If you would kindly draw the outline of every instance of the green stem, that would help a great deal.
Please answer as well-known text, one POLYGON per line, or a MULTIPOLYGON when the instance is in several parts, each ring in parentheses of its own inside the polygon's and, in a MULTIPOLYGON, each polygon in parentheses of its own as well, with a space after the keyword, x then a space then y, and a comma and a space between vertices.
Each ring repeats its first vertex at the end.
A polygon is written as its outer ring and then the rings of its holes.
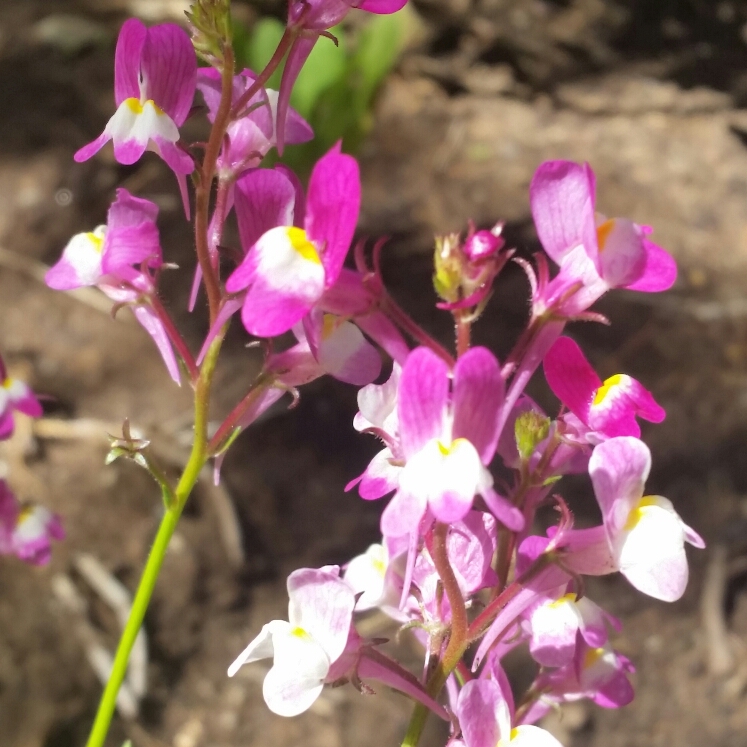
POLYGON ((115 709, 117 697, 126 673, 131 651, 145 615, 171 539, 187 500, 199 478, 200 473, 208 457, 207 447, 208 443, 207 432, 210 389, 217 359, 224 337, 220 333, 213 341, 204 360, 195 389, 195 436, 190 456, 174 492, 174 502, 166 511, 162 519, 138 586, 129 617, 119 642, 112 669, 101 700, 88 742, 86 747, 103 747, 115 709))

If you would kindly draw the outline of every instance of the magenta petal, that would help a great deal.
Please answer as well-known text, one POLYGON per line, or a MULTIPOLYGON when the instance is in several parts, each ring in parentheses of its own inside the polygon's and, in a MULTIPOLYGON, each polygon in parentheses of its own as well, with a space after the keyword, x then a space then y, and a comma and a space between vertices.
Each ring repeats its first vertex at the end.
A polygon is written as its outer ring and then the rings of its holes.
POLYGON ((588 167, 568 161, 549 161, 540 165, 533 178, 530 187, 531 210, 539 238, 547 254, 558 264, 571 249, 582 243, 589 257, 596 260, 597 250, 593 184, 593 173, 588 167))
POLYGON ((63 291, 75 289, 81 287, 81 281, 74 266, 63 256, 60 260, 47 271, 45 275, 44 282, 49 288, 63 291))
POLYGON ((108 230, 139 225, 146 221, 155 222, 159 211, 158 206, 152 201, 134 196, 124 188, 118 188, 116 192, 116 198, 110 207, 107 214, 107 226, 108 230))
POLYGON ((311 174, 308 191, 306 210, 306 229, 309 239, 319 247, 323 247, 322 261, 325 269, 325 288, 332 286, 338 278, 353 237, 358 219, 361 196, 359 169, 356 160, 351 156, 340 153, 337 145, 318 161, 311 174))
POLYGON ((24 384, 24 390, 22 395, 13 400, 13 408, 18 411, 30 417, 37 418, 43 416, 43 407, 30 388, 24 384))
POLYGON ((284 142, 288 144, 299 144, 307 142, 313 139, 314 135, 313 130, 303 117, 300 116, 294 109, 289 107, 287 113, 284 135, 284 142))
POLYGON ((287 57, 280 85, 276 119, 276 147, 279 155, 283 154, 285 142, 286 126, 290 98, 293 87, 300 71, 320 35, 307 32, 302 36, 298 36, 293 43, 287 57))
POLYGON ((226 280, 226 290, 230 293, 237 293, 245 289, 254 281, 257 270, 258 260, 256 252, 249 251, 242 262, 226 280))
POLYGON ((664 249, 644 238, 643 245, 646 252, 645 265, 641 276, 634 282, 624 287, 630 290, 646 292, 657 292, 669 289, 677 279, 677 265, 673 257, 664 249))
POLYGON ((484 465, 489 463, 495 454, 498 438, 498 413, 504 397, 504 383, 497 360, 491 352, 483 347, 475 347, 460 357, 454 368, 452 397, 454 418, 452 435, 453 439, 465 438, 471 442, 478 452, 484 465))
POLYGON ((606 529, 614 533, 621 530, 635 501, 642 497, 644 485, 649 473, 651 462, 650 450, 642 441, 632 437, 617 437, 599 444, 593 451, 589 464, 589 473, 604 519, 606 529))
POLYGON ((404 669, 396 662, 390 660, 373 648, 365 648, 358 664, 357 671, 358 677, 375 679, 406 694, 427 707, 444 720, 448 720, 448 716, 444 708, 429 696, 423 687, 411 673, 404 669))
POLYGON ((602 382, 583 354, 579 346, 569 337, 560 337, 555 342, 545 356, 543 363, 545 376, 552 391, 567 408, 587 425, 591 403, 602 382))
POLYGON ((12 409, 9 407, 0 414, 0 441, 10 438, 14 431, 14 422, 12 409))
POLYGON ((442 435, 443 420, 449 397, 449 368, 444 361, 428 348, 420 347, 413 351, 408 357, 403 368, 398 395, 398 413, 401 445, 404 455, 408 459, 421 450, 428 441, 442 435))
POLYGON ((171 23, 167 23, 150 27, 142 50, 141 69, 146 89, 146 97, 153 100, 179 127, 184 123, 192 107, 196 86, 197 61, 190 37, 181 27, 171 23))
POLYGON ((524 516, 520 509, 515 506, 507 499, 496 492, 493 488, 488 488, 481 494, 487 506, 494 516, 505 526, 512 531, 517 532, 523 531, 525 524, 524 516))
POLYGON ((241 318, 245 328, 249 333, 258 337, 273 337, 288 331, 308 313, 313 305, 307 298, 289 295, 270 286, 259 276, 247 293, 242 310, 241 318))
POLYGON ((505 702, 500 687, 496 681, 479 679, 466 682, 460 693, 456 710, 465 744, 469 747, 493 747, 504 742, 501 738, 500 728, 496 715, 501 704, 505 702))
POLYGON ((172 379, 180 386, 180 369, 170 341, 162 323, 150 307, 140 305, 133 308, 133 313, 139 322, 153 339, 162 357, 168 371, 172 379))
POLYGON ((424 496, 409 494, 399 489, 383 511, 381 518, 381 531, 384 536, 398 537, 415 532, 426 511, 427 505, 427 500, 424 496))
POLYGON ((408 0, 365 0, 357 6, 359 9, 376 14, 390 14, 398 11, 404 7, 407 1, 408 0))
POLYGON ((259 238, 269 230, 278 226, 293 226, 296 197, 295 186, 281 169, 256 169, 247 173, 236 183, 235 196, 235 207, 242 246, 245 252, 249 252, 259 238))
MULTIPOLYGON (((170 168, 177 176, 190 174, 194 171, 195 163, 191 155, 181 148, 178 144, 157 136, 153 138, 159 154, 170 168)), ((180 189, 184 203, 184 191, 180 184, 180 189)), ((185 214, 189 210, 187 201, 185 208, 185 214)))
POLYGON ((410 349, 395 324, 382 312, 375 313, 356 318, 356 324, 390 356, 397 363, 404 364, 410 349))
POLYGON ((111 140, 111 136, 103 132, 98 138, 79 149, 73 156, 75 162, 80 163, 84 162, 94 156, 105 144, 111 140))
POLYGON ((145 151, 147 146, 147 141, 140 141, 133 138, 124 141, 114 142, 114 153, 116 161, 123 165, 131 165, 137 162, 141 157, 145 151))
POLYGON ((116 106, 118 106, 128 98, 140 99, 139 75, 142 52, 148 32, 145 26, 139 19, 131 18, 122 25, 117 42, 115 54, 114 89, 116 106))
POLYGON ((215 320, 208 333, 203 343, 202 347, 196 360, 196 364, 200 366, 214 338, 234 313, 240 309, 243 303, 243 298, 226 298, 219 310, 215 320))

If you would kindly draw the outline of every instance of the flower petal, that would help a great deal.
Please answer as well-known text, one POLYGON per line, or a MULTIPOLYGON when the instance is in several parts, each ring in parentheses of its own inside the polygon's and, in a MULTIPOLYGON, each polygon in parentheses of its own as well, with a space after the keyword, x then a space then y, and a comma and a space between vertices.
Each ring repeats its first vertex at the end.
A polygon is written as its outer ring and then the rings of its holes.
POLYGON ((447 364, 428 348, 422 347, 414 350, 408 357, 404 365, 400 382, 397 407, 402 451, 407 459, 419 452, 428 441, 442 435, 443 422, 449 399, 449 369, 447 364))
POLYGON ((355 604, 355 596, 350 586, 337 575, 323 570, 311 569, 300 569, 290 574, 287 583, 289 598, 289 619, 291 626, 302 628, 310 634, 326 654, 330 663, 334 663, 344 650, 352 622, 352 617, 355 604))
POLYGON ((545 356, 543 363, 544 371, 547 382, 553 392, 564 405, 585 424, 588 425, 588 418, 592 400, 602 382, 575 341, 568 337, 560 337, 555 342, 545 356))
POLYGON ((604 442, 595 447, 589 462, 589 472, 597 499, 601 508, 607 533, 614 534, 622 530, 635 503, 643 494, 643 489, 650 470, 651 462, 650 451, 644 443, 634 437, 617 437, 604 442))
POLYGON ((114 86, 115 102, 118 107, 125 100, 129 98, 140 99, 139 75, 142 52, 148 32, 145 26, 139 19, 131 18, 122 25, 117 41, 114 66, 114 86))
POLYGON ((293 226, 296 192, 294 186, 283 171, 279 169, 257 169, 247 173, 237 181, 235 193, 236 212, 242 246, 248 252, 264 233, 279 226, 293 226))
POLYGON ((498 412, 503 401, 505 388, 499 365, 494 355, 484 347, 474 347, 458 359, 454 369, 452 403, 454 420, 451 434, 454 439, 465 438, 473 445, 479 454, 483 464, 489 464, 495 454, 498 438, 498 412))
POLYGON ((644 266, 639 276, 635 281, 624 286, 626 289, 646 292, 657 292, 666 290, 672 287, 677 277, 677 264, 673 257, 663 248, 644 238, 643 245, 646 253, 644 266))
POLYGON ((339 146, 335 146, 317 162, 311 174, 307 196, 305 225, 308 236, 317 246, 324 248, 321 254, 325 270, 325 288, 332 286, 338 278, 353 237, 358 219, 361 197, 360 176, 357 162, 353 157, 339 152, 339 146))
POLYGON ((530 186, 531 209, 540 242, 547 253, 559 265, 568 252, 579 245, 583 246, 586 254, 594 261, 597 256, 597 246, 594 203, 593 174, 588 165, 582 165, 567 161, 546 161, 537 169, 530 186))
POLYGON ((193 46, 189 36, 180 26, 172 23, 165 23, 154 26, 147 30, 147 37, 143 45, 140 69, 142 73, 145 98, 152 99, 179 127, 183 124, 192 107, 196 86, 197 62, 193 46))

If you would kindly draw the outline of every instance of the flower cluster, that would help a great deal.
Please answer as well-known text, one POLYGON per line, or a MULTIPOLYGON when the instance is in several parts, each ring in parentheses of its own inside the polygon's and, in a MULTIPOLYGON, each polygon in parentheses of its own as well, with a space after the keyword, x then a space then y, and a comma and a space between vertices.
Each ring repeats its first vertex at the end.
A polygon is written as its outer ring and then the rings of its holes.
MULTIPOLYGON (((594 213, 594 179, 588 165, 551 161, 540 166, 531 184, 532 211, 543 248, 560 267, 552 280, 544 255, 525 265, 532 289, 532 314, 525 332, 503 365, 488 349, 461 344, 460 325, 471 324, 507 254, 497 231, 447 237, 437 242, 435 286, 456 321, 458 349, 454 359, 437 345, 419 345, 394 362, 388 381, 361 388, 354 428, 377 437, 384 446, 363 473, 348 485, 369 501, 392 495, 381 515, 382 540, 343 568, 298 571, 289 578, 290 620, 269 623, 229 669, 231 675, 244 663, 267 657, 275 659, 263 689, 268 706, 281 716, 302 712, 318 697, 323 685, 345 679, 360 687, 372 656, 387 662, 388 683, 398 686, 396 665, 355 632, 355 615, 377 607, 398 623, 414 628, 430 663, 414 697, 427 706, 445 683, 454 743, 474 747, 505 745, 556 745, 556 739, 533 724, 556 704, 585 697, 608 709, 626 705, 633 697, 630 662, 613 648, 610 634, 620 623, 584 595, 583 576, 620 572, 635 588, 659 600, 674 601, 683 594, 689 574, 684 543, 704 547, 701 538, 682 521, 667 498, 644 493, 652 457, 640 437, 639 418, 660 423, 666 412, 637 380, 621 373, 602 381, 564 329, 570 320, 592 317, 589 306, 614 286, 654 292, 671 286, 677 273, 672 258, 647 238, 650 230, 623 219, 608 220, 594 213), (570 511, 556 490, 557 479, 568 473, 587 473, 602 514, 600 526, 577 530, 570 511), (500 662, 509 651, 525 643, 540 671, 518 706, 514 702, 500 662), (523 391, 540 364, 560 406, 558 417, 550 418, 523 391), (548 503, 557 505, 560 519, 543 536, 533 533, 537 508, 548 503), (475 288, 475 262, 492 262, 475 288), (326 641, 334 630, 335 645, 326 641)), ((286 327, 325 299, 325 265, 311 251, 322 243, 311 234, 312 247, 302 249, 283 232, 284 251, 295 250, 299 269, 284 260, 284 285, 266 290, 261 241, 248 254, 255 276, 236 270, 244 282, 261 291, 289 301, 286 327), (293 275, 308 296, 291 306, 293 275)), ((248 331, 261 334, 254 321, 258 306, 243 317, 248 331)), ((345 198, 340 199, 340 226, 345 226, 345 198)), ((278 242, 272 256, 283 254, 278 242)))
MULTIPOLYGON (((45 565, 51 558, 51 541, 64 538, 64 532, 60 518, 40 505, 21 505, 5 480, 0 478, 0 555, 15 555, 22 560, 35 565, 45 565)), ((18 412, 33 418, 40 417, 43 413, 41 404, 28 385, 22 381, 9 377, 4 361, 0 357, 0 442, 11 438, 15 429, 14 413, 18 412)))
MULTIPOLYGON (((451 724, 451 744, 476 747, 557 745, 556 739, 534 724, 553 706, 583 697, 612 709, 632 700, 631 663, 612 646, 618 621, 585 596, 584 577, 620 572, 635 588, 659 600, 674 601, 683 594, 689 573, 684 544, 704 545, 664 496, 644 494, 652 457, 641 439, 639 419, 660 423, 665 411, 639 381, 620 373, 602 381, 565 329, 574 320, 605 320, 590 308, 609 289, 661 292, 675 283, 676 265, 669 254, 650 240, 651 228, 597 213, 594 174, 588 165, 555 160, 539 165, 530 187, 531 211, 543 250, 531 262, 514 256, 501 234, 502 225, 436 240, 434 279, 438 308, 454 317, 455 353, 429 336, 386 292, 380 270, 381 241, 369 253, 364 242, 353 243, 362 198, 358 163, 337 144, 315 164, 306 188, 286 166, 261 163, 271 149, 312 138, 311 127, 288 107, 290 89, 313 45, 352 7, 344 0, 291 0, 285 36, 265 71, 234 70, 226 0, 197 0, 189 15, 195 48, 184 30, 169 23, 147 29, 138 21, 127 21, 120 34, 115 57, 115 112, 102 135, 75 155, 86 160, 112 139, 115 159, 132 164, 150 148, 176 173, 188 218, 193 213, 185 177, 193 174, 197 264, 189 306, 194 309, 204 287, 210 319, 199 351, 191 351, 159 298, 159 277, 166 266, 153 203, 119 188, 104 225, 73 237, 46 279, 52 289, 98 286, 117 306, 128 306, 156 344, 175 383, 186 378, 195 391, 195 437, 191 459, 178 484, 172 485, 147 452, 148 441, 122 440, 114 457, 126 453, 151 472, 163 491, 166 531, 173 531, 198 473, 210 458, 217 469, 236 436, 280 398, 327 374, 360 388, 353 429, 380 439, 383 448, 351 484, 365 500, 387 499, 381 515, 381 541, 345 565, 297 570, 288 577, 289 619, 268 622, 229 668, 230 676, 252 661, 273 659, 262 690, 272 712, 289 717, 309 709, 326 685, 350 684, 370 694, 369 679, 397 689, 451 724), (471 331, 505 265, 513 259, 525 269, 531 290, 530 319, 506 360, 471 344, 471 331), (217 429, 209 433, 206 424, 213 371, 228 325, 237 318, 265 351, 262 370, 217 429), (356 617, 376 607, 414 634, 425 650, 423 672, 415 676, 356 630, 356 617), (597 527, 578 528, 556 485, 565 474, 587 474, 603 518, 597 527), (537 678, 516 703, 501 665, 506 653, 525 644, 538 666, 537 678), (212 127, 207 144, 183 143, 179 132, 199 92, 212 127), (525 387, 540 368, 559 403, 553 418, 527 396, 525 387), (544 504, 558 508, 558 521, 540 534, 534 518, 544 504), (239 246, 223 246, 224 225, 229 218, 238 224, 239 246), (263 85, 285 55, 285 66, 279 93, 263 85), (194 48, 212 67, 197 71, 194 48)), ((16 546, 35 529, 0 493, 15 534, 0 535, 0 548, 16 546)), ((375 13, 394 12, 402 0, 366 0, 357 7, 375 13)), ((145 567, 149 590, 163 556, 163 542, 145 567)), ((20 410, 30 401, 10 386, 5 401, 20 410)), ((417 743, 423 713, 413 718, 407 744, 417 743)), ((59 530, 53 520, 36 515, 49 537, 59 530)), ((7 406, 0 414, 0 427, 7 427, 7 406)))

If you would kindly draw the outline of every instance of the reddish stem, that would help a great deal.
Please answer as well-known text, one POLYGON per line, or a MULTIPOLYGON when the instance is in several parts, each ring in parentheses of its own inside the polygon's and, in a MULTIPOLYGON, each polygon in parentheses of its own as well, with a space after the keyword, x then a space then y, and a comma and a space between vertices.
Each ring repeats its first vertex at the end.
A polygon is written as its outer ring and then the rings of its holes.
POLYGON ((194 358, 185 341, 179 332, 171 317, 161 302, 155 291, 149 298, 150 306, 157 315, 167 334, 171 342, 176 349, 188 370, 191 382, 194 385, 199 376, 199 371, 194 358))
POLYGON ((278 67, 298 35, 299 31, 299 27, 286 28, 286 29, 273 55, 263 70, 257 77, 250 87, 245 91, 231 109, 230 113, 231 121, 240 118, 243 114, 243 110, 246 105, 251 99, 265 84, 278 67))
POLYGON ((455 362, 452 355, 404 312, 388 294, 385 294, 379 304, 382 311, 398 326, 408 335, 417 342, 424 346, 428 347, 440 357, 452 368, 455 362))
POLYGON ((207 454, 214 455, 218 453, 226 440, 230 437, 234 429, 239 425, 241 420, 260 394, 267 388, 272 385, 274 378, 271 374, 264 373, 259 376, 243 399, 238 403, 221 424, 216 432, 210 440, 207 447, 207 454))
POLYGON ((441 660, 449 671, 454 668, 461 657, 468 628, 468 623, 466 609, 462 594, 448 556, 447 538, 449 528, 447 524, 437 522, 433 531, 430 551, 434 565, 441 580, 451 608, 451 627, 448 644, 441 660), (451 662, 457 652, 456 661, 451 662))
POLYGON ((233 87, 234 63, 233 51, 229 45, 225 50, 224 62, 221 79, 221 98, 211 131, 196 188, 195 209, 195 237, 197 257, 201 268, 207 294, 210 313, 210 324, 214 322, 220 307, 221 293, 218 271, 211 263, 208 240, 210 195, 218 157, 230 119, 233 87))

